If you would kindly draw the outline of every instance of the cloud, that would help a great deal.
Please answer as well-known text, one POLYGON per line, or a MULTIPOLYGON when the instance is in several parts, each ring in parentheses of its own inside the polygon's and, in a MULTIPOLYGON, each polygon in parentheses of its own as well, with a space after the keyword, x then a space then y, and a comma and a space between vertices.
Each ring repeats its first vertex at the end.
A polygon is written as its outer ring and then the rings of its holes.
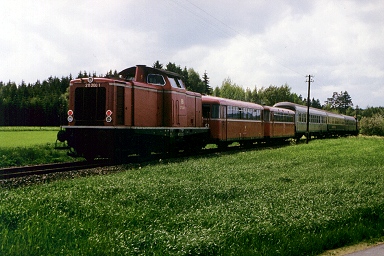
POLYGON ((323 101, 332 95, 332 90, 349 92, 355 104, 364 105, 382 105, 382 83, 384 76, 384 49, 382 45, 384 38, 384 5, 380 0, 360 1, 288 1, 279 0, 272 2, 263 0, 230 2, 193 0, 135 1, 116 0, 112 1, 35 1, 16 0, 1 2, 0 29, 0 52, 2 59, 0 66, 0 81, 21 81, 32 82, 52 76, 76 75, 81 69, 90 72, 104 73, 111 69, 119 70, 137 64, 151 65, 157 60, 166 63, 171 62, 194 69, 201 74, 208 72, 212 86, 220 86, 224 79, 230 77, 234 83, 250 88, 288 83, 296 93, 306 95, 306 74, 314 75, 313 96, 323 101))

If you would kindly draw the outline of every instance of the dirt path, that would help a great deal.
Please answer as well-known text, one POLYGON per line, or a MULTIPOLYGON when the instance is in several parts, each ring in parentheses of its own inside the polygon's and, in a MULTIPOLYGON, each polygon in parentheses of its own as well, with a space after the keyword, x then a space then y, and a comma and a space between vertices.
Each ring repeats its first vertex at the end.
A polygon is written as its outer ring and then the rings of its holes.
POLYGON ((354 245, 349 246, 332 250, 327 251, 319 255, 320 256, 341 256, 350 254, 356 252, 365 250, 379 245, 383 245, 384 243, 384 237, 383 237, 379 239, 380 242, 371 243, 365 242, 354 245))

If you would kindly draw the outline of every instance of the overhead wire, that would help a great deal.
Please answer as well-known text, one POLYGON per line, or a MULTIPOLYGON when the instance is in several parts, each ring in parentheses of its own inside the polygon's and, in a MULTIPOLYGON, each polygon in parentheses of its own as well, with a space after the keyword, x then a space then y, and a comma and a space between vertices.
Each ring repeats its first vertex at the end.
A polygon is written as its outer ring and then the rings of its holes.
MULTIPOLYGON (((228 36, 232 36, 233 35, 224 30, 219 28, 217 25, 213 24, 209 18, 213 16, 208 15, 209 17, 202 15, 201 16, 199 12, 196 12, 192 9, 182 3, 182 1, 176 0, 169 0, 169 2, 172 2, 175 6, 181 10, 184 10, 190 13, 199 19, 199 20, 207 25, 216 32, 218 32, 222 35, 228 36)), ((198 10, 198 7, 193 4, 192 4, 195 9, 197 8, 198 10)), ((204 11, 203 11, 203 12, 207 13, 204 11)))
MULTIPOLYGON (((253 44, 255 43, 247 36, 229 25, 212 14, 208 12, 190 0, 183 0, 188 3, 190 7, 197 10, 197 12, 189 8, 185 5, 179 0, 169 0, 178 6, 178 7, 188 11, 193 15, 197 17, 203 22, 210 26, 212 28, 226 35, 227 36, 231 36, 236 35, 246 39, 253 44), (203 12, 203 15, 199 14, 203 12), (231 33, 227 32, 231 30, 231 33)), ((274 54, 263 48, 262 50, 281 61, 276 61, 278 65, 299 75, 303 77, 307 76, 298 71, 282 63, 287 61, 281 57, 274 54)))

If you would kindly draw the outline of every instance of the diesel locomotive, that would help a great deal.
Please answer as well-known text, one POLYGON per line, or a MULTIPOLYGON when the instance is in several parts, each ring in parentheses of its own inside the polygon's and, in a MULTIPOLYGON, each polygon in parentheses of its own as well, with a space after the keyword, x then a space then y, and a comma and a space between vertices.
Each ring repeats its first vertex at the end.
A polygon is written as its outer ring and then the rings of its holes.
MULTIPOLYGON (((72 155, 85 157, 89 161, 97 157, 118 159, 131 154, 148 155, 152 153, 172 154, 181 150, 188 151, 198 150, 211 143, 224 147, 234 142, 249 146, 256 142, 268 142, 272 140, 285 140, 289 138, 299 138, 305 134, 304 124, 306 123, 306 107, 287 102, 277 103, 273 107, 203 95, 187 90, 179 74, 142 65, 138 65, 126 69, 118 73, 118 77, 104 78, 80 78, 70 81, 69 90, 69 98, 68 123, 58 135, 59 141, 67 141, 68 146, 72 149, 72 155)), ((358 133, 356 120, 352 117, 332 113, 310 108, 310 135, 317 136, 354 135, 358 133)))

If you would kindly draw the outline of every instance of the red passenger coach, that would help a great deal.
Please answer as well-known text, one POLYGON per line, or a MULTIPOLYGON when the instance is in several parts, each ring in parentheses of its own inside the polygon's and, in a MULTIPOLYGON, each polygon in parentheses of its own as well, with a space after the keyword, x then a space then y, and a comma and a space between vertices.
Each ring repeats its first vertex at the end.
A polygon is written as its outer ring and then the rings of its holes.
POLYGON ((139 154, 144 155, 153 152, 168 152, 205 146, 210 130, 202 125, 202 99, 201 94, 187 91, 179 74, 162 70, 139 65, 124 70, 119 73, 119 78, 85 78, 75 79, 70 82, 69 97, 68 126, 64 126, 65 130, 64 138, 68 141, 68 145, 74 149, 75 154, 91 159, 98 157, 116 158, 128 154, 139 154))
POLYGON ((233 142, 238 142, 241 144, 250 144, 256 141, 264 138, 264 128, 262 120, 263 111, 263 107, 257 104, 209 96, 202 96, 203 104, 203 118, 205 126, 210 127, 210 132, 211 142, 224 147, 233 142))
POLYGON ((282 139, 291 138, 295 136, 295 124, 294 120, 295 116, 295 112, 291 110, 280 108, 274 107, 264 106, 264 132, 266 140, 277 139, 282 139))

